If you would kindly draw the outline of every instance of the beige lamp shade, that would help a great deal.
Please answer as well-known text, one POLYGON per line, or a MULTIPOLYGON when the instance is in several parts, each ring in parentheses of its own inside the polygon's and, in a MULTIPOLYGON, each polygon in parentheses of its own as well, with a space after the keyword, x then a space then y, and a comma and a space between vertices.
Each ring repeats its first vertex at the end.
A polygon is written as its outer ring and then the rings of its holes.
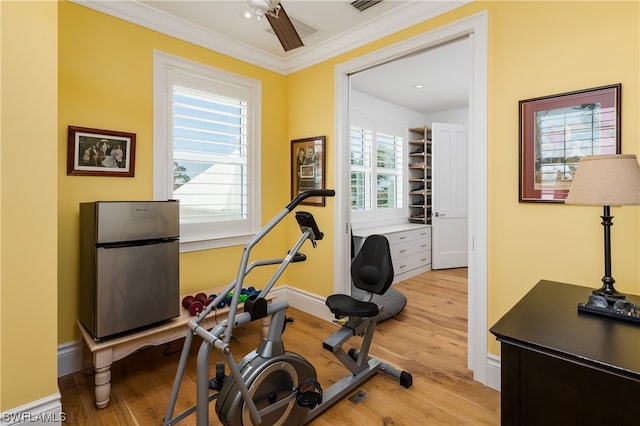
POLYGON ((640 205, 640 167, 635 155, 618 155, 602 155, 582 157, 579 163, 568 195, 565 200, 565 204, 574 204, 608 206, 640 205))

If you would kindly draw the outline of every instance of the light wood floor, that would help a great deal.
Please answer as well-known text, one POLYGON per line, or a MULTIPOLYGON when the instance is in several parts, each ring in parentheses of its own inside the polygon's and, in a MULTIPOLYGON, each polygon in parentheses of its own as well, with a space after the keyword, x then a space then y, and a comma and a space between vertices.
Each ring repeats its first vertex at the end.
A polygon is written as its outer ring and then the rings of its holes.
MULTIPOLYGON (((466 268, 430 272, 394 285, 408 297, 407 308, 395 318, 379 324, 370 353, 413 374, 413 386, 407 390, 388 376, 379 373, 360 387, 369 396, 357 404, 344 398, 312 422, 312 426, 364 425, 500 425, 499 393, 473 381, 471 372, 466 368, 467 350, 467 291, 466 268)), ((78 372, 59 379, 63 410, 70 425, 160 425, 164 417, 180 353, 182 340, 169 345, 141 351, 115 363, 112 368, 112 385, 111 402, 107 408, 100 410, 95 407, 93 377, 78 372)), ((296 320, 287 326, 284 338, 286 349, 301 354, 315 366, 321 383, 325 388, 348 373, 329 352, 322 349, 322 340, 338 327, 295 309, 290 309, 288 315, 296 320)), ((174 415, 194 404, 196 355, 200 342, 195 342, 174 415)), ((238 359, 257 346, 260 340, 259 322, 236 329, 237 340, 231 346, 238 359)), ((196 420, 194 413, 179 424, 194 425, 196 420)), ((212 403, 210 424, 219 424, 212 403)), ((214 373, 213 365, 219 354, 212 352, 212 377, 214 373)))

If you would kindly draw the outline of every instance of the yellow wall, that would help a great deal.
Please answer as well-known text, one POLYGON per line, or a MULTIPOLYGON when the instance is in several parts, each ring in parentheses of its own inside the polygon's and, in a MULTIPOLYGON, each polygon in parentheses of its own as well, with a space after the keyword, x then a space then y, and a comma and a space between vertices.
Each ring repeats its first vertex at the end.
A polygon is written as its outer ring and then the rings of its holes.
MULTIPOLYGON (((640 14, 638 2, 524 3, 507 3, 497 5, 489 4, 489 243, 489 326, 493 323, 542 278, 598 287, 603 273, 603 233, 601 223, 602 208, 573 206, 517 203, 518 188, 518 125, 517 100, 615 83, 622 83, 621 99, 622 153, 638 154, 640 146, 638 121, 640 84, 640 14)), ((640 259, 638 207, 617 207, 611 209, 615 218, 612 233, 613 273, 618 291, 640 294, 638 259, 640 259)), ((490 352, 498 353, 498 344, 491 338, 490 352)))
MULTIPOLYGON (((288 96, 290 107, 288 112, 289 118, 288 133, 292 139, 326 135, 325 157, 326 161, 325 182, 327 188, 334 189, 334 165, 335 145, 340 142, 334 140, 334 102, 333 67, 323 63, 287 77, 287 82, 289 87, 288 96)), ((307 255, 307 259, 301 267, 294 267, 287 270, 286 283, 298 288, 324 297, 333 293, 333 252, 335 231, 333 230, 334 212, 334 200, 327 196, 325 207, 304 206, 304 210, 310 211, 314 216, 324 236, 315 249, 307 244, 301 251, 307 255)), ((345 191, 337 191, 337 196, 344 195, 345 191)), ((299 230, 293 229, 291 233, 299 234, 299 230)), ((295 239, 295 235, 289 237, 295 239)))
MULTIPOLYGON (((542 277, 598 287, 602 271, 602 234, 598 208, 518 203, 518 100, 607 84, 622 83, 622 152, 637 154, 640 149, 638 121, 640 114, 640 8, 638 2, 476 2, 289 76, 283 76, 69 3, 59 3, 56 34, 56 10, 44 2, 21 8, 2 2, 2 144, 0 160, 1 280, 0 363, 2 378, 0 411, 56 392, 56 330, 58 344, 79 339, 75 326, 78 300, 78 203, 83 201, 151 198, 152 192, 152 50, 157 49, 263 81, 263 223, 281 209, 290 198, 288 163, 291 138, 327 135, 327 186, 333 186, 333 171, 334 135, 333 66, 363 54, 484 10, 488 11, 489 49, 488 53, 489 277, 488 324, 492 324, 542 277), (138 136, 136 178, 113 178, 66 176, 66 127, 72 125, 133 132, 138 136), (25 292, 37 294, 42 300, 37 315, 19 308, 25 292), (58 47, 58 87, 51 60, 58 47), (20 191, 8 183, 15 175, 22 177, 20 191), (53 302, 57 258, 58 307, 53 302), (41 319, 58 316, 58 327, 41 319), (19 82, 7 90, 8 75, 19 82), (21 173, 28 163, 32 174, 21 173), (39 100, 25 105, 24 99, 39 100)), ((638 207, 614 208, 613 269, 619 291, 640 294, 640 223, 638 207)), ((292 264, 283 281, 324 296, 333 289, 333 203, 330 199, 325 208, 311 207, 327 237, 303 266, 292 264)), ((226 283, 234 277, 240 248, 181 254, 181 285, 184 292, 226 283)), ((256 257, 274 257, 287 248, 297 232, 294 223, 277 230, 256 251, 256 257)), ((489 335, 490 352, 499 354, 499 347, 489 335)))
MULTIPOLYGON (((158 50, 262 81, 263 91, 262 139, 263 201, 263 218, 269 219, 285 206, 289 198, 288 192, 280 189, 289 187, 289 176, 283 164, 288 164, 289 141, 286 132, 287 115, 286 80, 284 76, 263 69, 123 21, 72 3, 60 3, 59 38, 59 99, 58 144, 59 256, 59 296, 58 343, 80 340, 75 323, 78 313, 78 203, 99 200, 136 200, 152 198, 153 117, 152 100, 153 50, 158 50), (66 132, 69 125, 137 133, 135 178, 66 176, 66 132)), ((228 249, 187 253, 180 256, 181 290, 185 293, 227 284, 235 277, 242 246, 228 249)), ((255 248, 255 258, 264 257, 267 248, 279 253, 287 230, 283 227, 270 234, 270 242, 255 248)), ((247 279, 261 278, 265 273, 255 272, 247 279)))
MULTIPOLYGON (((60 138, 67 124, 132 131, 138 134, 138 159, 135 179, 70 177, 64 175, 64 147, 59 153, 60 187, 60 248, 60 300, 60 343, 77 338, 73 323, 77 313, 77 202, 86 200, 147 197, 151 196, 151 51, 155 48, 264 81, 263 190, 266 210, 263 215, 266 221, 289 199, 289 179, 286 167, 277 166, 288 160, 290 139, 320 135, 327 135, 327 187, 333 187, 333 152, 338 141, 334 141, 334 65, 487 9, 489 20, 488 84, 489 178, 489 325, 494 322, 541 278, 598 286, 602 274, 601 231, 598 208, 518 203, 518 100, 618 82, 622 83, 622 129, 623 153, 638 153, 638 63, 639 59, 638 2, 476 2, 286 77, 190 45, 74 5, 62 5, 60 33, 60 138), (124 101, 108 93, 127 93, 124 101), (92 67, 77 67, 78 58, 92 67), (126 63, 127 67, 113 67, 113 63, 126 63)), ((315 214, 327 237, 303 266, 294 265, 285 273, 284 282, 323 296, 332 292, 333 224, 332 200, 325 208, 307 207, 315 214)), ((639 293, 638 240, 640 233, 637 207, 614 208, 614 273, 621 291, 639 293)), ((184 292, 227 282, 234 276, 240 248, 181 255, 181 281, 184 292)), ((286 249, 297 230, 292 223, 265 245, 270 251, 286 249)), ((489 335, 491 353, 500 351, 489 335)))
MULTIPOLYGON (((334 66, 393 43, 469 16, 484 10, 488 11, 488 210, 488 325, 492 325, 540 279, 549 279, 599 288, 603 270, 601 208, 525 203, 518 203, 518 100, 622 82, 622 152, 637 154, 640 147, 638 122, 639 110, 640 11, 638 2, 476 2, 290 76, 290 129, 323 128, 333 135, 333 109, 324 110, 317 105, 332 105, 334 66), (308 103, 309 90, 323 102, 308 103)), ((639 266, 639 213, 637 207, 614 208, 613 250, 613 272, 619 291, 640 294, 639 266)), ((310 290, 319 288, 319 284, 305 279, 303 272, 291 272, 288 280, 310 290)), ((499 344, 488 334, 490 353, 499 354, 499 344)), ((324 292, 332 291, 325 285, 324 292)))
POLYGON ((56 304, 57 284, 56 220, 57 214, 57 130, 57 6, 55 2, 30 2, 23 4, 12 2, 0 2, 1 75, 0 84, 1 101, 0 166, 0 412, 21 405, 53 395, 57 392, 57 344, 55 319, 58 313, 56 304))

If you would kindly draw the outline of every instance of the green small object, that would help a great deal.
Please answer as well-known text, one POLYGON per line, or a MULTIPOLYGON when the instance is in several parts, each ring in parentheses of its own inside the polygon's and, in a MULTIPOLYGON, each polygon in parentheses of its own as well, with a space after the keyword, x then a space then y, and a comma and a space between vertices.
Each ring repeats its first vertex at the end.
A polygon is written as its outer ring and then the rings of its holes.
POLYGON ((247 300, 248 296, 243 294, 242 293, 239 297, 239 299, 240 303, 244 303, 247 300))

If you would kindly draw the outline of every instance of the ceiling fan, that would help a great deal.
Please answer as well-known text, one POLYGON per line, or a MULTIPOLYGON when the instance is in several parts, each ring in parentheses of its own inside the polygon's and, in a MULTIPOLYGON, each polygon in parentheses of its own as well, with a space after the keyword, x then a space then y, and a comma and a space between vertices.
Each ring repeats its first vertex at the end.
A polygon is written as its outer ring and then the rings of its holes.
POLYGON ((255 17, 259 20, 266 16, 274 32, 278 38, 284 50, 287 51, 300 47, 304 45, 298 33, 287 14, 280 0, 245 0, 255 17))

